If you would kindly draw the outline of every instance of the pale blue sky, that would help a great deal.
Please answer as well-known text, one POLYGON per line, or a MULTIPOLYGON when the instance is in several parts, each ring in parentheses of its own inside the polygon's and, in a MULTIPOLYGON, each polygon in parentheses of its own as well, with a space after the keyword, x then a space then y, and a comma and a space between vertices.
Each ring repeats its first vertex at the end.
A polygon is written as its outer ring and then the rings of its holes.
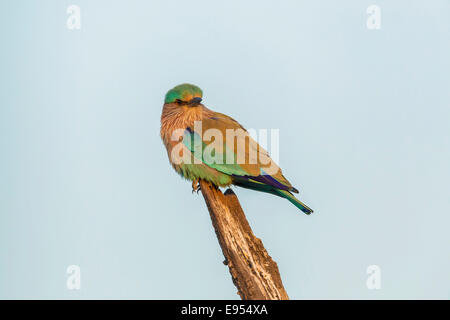
POLYGON ((59 298, 238 299, 201 196, 191 194, 190 182, 181 180, 168 164, 167 154, 159 138, 159 122, 164 93, 173 86, 188 81, 203 88, 205 105, 234 117, 248 128, 280 129, 280 164, 289 180, 300 190, 302 199, 316 211, 306 217, 287 201, 273 196, 235 188, 252 228, 278 264, 288 294, 294 299, 329 298, 391 299, 396 298, 450 298, 450 190, 450 1, 416 1, 146 1, 24 0, 0 2, 0 29, 2 48, 0 56, 0 298, 59 298), (66 267, 73 264, 81 266, 81 291, 71 291, 66 288, 66 267), (366 29, 366 8, 373 3, 381 7, 381 30, 366 29), (373 264, 381 266, 381 290, 366 289, 366 267, 373 264), (81 30, 66 29, 66 9, 71 3, 81 7, 81 30))

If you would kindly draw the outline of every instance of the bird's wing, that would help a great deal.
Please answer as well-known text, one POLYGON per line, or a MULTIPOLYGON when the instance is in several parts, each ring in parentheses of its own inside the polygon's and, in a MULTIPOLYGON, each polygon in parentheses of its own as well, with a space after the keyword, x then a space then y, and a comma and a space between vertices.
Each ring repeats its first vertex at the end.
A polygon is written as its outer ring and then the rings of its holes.
POLYGON ((219 113, 214 113, 213 115, 203 119, 201 122, 201 129, 197 126, 186 128, 185 133, 183 138, 183 142, 194 155, 196 159, 221 172, 232 176, 236 179, 245 184, 253 184, 275 188, 294 192, 298 192, 283 175, 281 170, 277 165, 270 157, 267 151, 262 148, 237 121, 226 115, 219 113))

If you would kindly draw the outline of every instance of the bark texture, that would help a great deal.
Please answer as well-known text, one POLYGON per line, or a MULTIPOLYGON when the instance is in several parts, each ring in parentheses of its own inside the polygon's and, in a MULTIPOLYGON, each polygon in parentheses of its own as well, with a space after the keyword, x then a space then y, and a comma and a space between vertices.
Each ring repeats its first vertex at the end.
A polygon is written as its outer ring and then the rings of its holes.
POLYGON ((276 263, 269 255, 263 245, 261 240, 254 235, 247 220, 237 197, 231 189, 226 190, 224 194, 209 183, 205 181, 200 181, 201 190, 209 211, 214 228, 220 245, 225 258, 224 264, 228 265, 231 276, 241 298, 245 300, 288 300, 289 298, 283 286, 279 271, 276 263))

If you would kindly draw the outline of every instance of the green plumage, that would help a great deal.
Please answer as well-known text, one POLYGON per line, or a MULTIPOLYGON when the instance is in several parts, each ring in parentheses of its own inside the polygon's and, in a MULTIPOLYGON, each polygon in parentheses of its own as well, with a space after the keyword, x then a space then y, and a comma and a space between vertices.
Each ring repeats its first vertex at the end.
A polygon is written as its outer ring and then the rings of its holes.
POLYGON ((168 91, 165 97, 165 103, 172 103, 176 101, 177 100, 187 101, 189 100, 193 98, 191 97, 202 97, 202 91, 199 87, 189 84, 181 84, 168 91))

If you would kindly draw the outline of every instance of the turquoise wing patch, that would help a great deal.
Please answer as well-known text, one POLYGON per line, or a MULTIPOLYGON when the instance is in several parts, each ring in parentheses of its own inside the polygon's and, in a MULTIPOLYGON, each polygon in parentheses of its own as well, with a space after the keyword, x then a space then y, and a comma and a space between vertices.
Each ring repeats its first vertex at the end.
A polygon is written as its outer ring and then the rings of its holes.
POLYGON ((245 176, 249 174, 236 163, 236 156, 233 151, 227 148, 226 144, 221 145, 220 147, 214 148, 213 144, 208 144, 204 142, 198 133, 190 129, 192 128, 187 128, 184 133, 183 140, 183 144, 193 153, 194 157, 210 167, 215 169, 223 173, 231 175, 245 176))

